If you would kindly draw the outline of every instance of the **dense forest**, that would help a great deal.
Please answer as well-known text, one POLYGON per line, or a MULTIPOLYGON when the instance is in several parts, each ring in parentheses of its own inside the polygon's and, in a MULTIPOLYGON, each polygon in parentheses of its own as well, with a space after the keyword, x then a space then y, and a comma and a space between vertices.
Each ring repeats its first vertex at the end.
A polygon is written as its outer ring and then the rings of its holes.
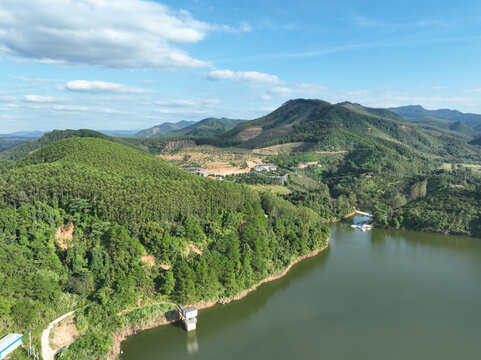
MULTIPOLYGON (((330 232, 324 223, 342 219, 356 208, 373 211, 375 226, 481 237, 481 152, 479 146, 467 144, 469 137, 463 124, 441 128, 442 121, 426 119, 408 123, 398 115, 383 109, 372 109, 349 103, 333 105, 319 100, 292 100, 267 116, 240 124, 221 135, 138 139, 115 138, 90 130, 53 131, 37 140, 0 153, 0 285, 4 291, 0 296, 0 334, 11 332, 32 333, 37 345, 40 332, 53 318, 76 308, 76 325, 82 336, 60 356, 65 359, 105 358, 113 343, 113 334, 133 325, 149 321, 159 321, 172 307, 169 302, 192 304, 201 301, 222 301, 283 270, 293 259, 325 245, 330 232), (278 175, 290 174, 286 183, 265 174, 249 173, 226 177, 224 181, 206 179, 176 168, 150 154, 197 144, 259 148, 292 143, 296 145, 267 156, 265 160, 278 166, 278 175), (282 195, 253 190, 250 185, 282 187, 282 195)), ((23 359, 25 354, 17 352, 14 359, 23 359)))
POLYGON ((119 138, 112 137, 96 131, 87 129, 81 129, 77 130, 54 130, 33 141, 27 142, 0 153, 0 160, 11 160, 16 161, 47 145, 62 139, 77 137, 99 138, 134 147, 135 146, 119 138))
POLYGON ((66 359, 100 358, 108 353, 113 341, 113 333, 151 316, 160 317, 169 306, 152 307, 129 312, 141 303, 170 300, 183 304, 191 304, 203 300, 215 301, 232 296, 265 278, 282 270, 296 257, 325 245, 329 233, 320 216, 308 208, 295 206, 277 196, 253 191, 241 185, 202 178, 177 169, 152 156, 127 147, 97 138, 71 138, 48 145, 0 172, 0 280, 3 291, 0 297, 0 333, 12 332, 33 333, 35 339, 47 323, 59 315, 75 308, 80 308, 76 316, 77 327, 83 336, 61 355, 66 359))

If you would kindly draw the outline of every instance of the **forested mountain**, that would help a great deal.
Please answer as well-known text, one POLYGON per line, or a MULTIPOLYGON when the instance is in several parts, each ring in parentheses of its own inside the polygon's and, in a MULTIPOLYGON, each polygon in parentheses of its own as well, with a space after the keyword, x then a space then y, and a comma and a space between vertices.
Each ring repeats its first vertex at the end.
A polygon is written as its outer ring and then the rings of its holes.
POLYGON ((343 102, 338 104, 350 110, 357 112, 361 114, 366 115, 376 116, 381 118, 394 120, 401 121, 405 118, 397 114, 388 110, 379 108, 374 108, 366 107, 361 105, 348 102, 343 102))
POLYGON ((149 319, 159 321, 169 306, 148 307, 134 312, 127 311, 144 303, 172 300, 182 304, 191 304, 201 300, 217 300, 230 297, 284 268, 296 257, 325 245, 328 234, 320 216, 309 209, 295 206, 271 194, 262 194, 238 184, 202 178, 171 166, 158 158, 123 145, 99 138, 68 138, 46 145, 0 172, 0 273, 7 276, 0 276, 0 332, 32 333, 34 343, 47 322, 77 307, 76 324, 83 336, 61 354, 63 359, 88 359, 99 358, 109 352, 115 332, 149 319))
POLYGON ((471 141, 470 144, 475 145, 481 145, 481 137, 480 137, 478 138, 477 138, 471 141))
POLYGON ((463 113, 456 110, 444 109, 432 110, 428 110, 419 105, 411 105, 407 106, 392 108, 388 108, 388 110, 396 113, 406 118, 418 118, 428 116, 440 119, 448 120, 454 122, 462 122, 478 131, 481 131, 481 114, 463 113))
POLYGON ((10 136, 2 137, 0 134, 0 152, 2 152, 15 147, 21 144, 33 141, 35 140, 35 138, 10 136))
POLYGON ((241 123, 247 120, 234 119, 222 118, 207 118, 202 120, 180 130, 174 132, 169 135, 178 136, 209 136, 217 134, 222 133, 232 128, 241 123))
POLYGON ((394 114, 390 115, 384 110, 378 112, 374 109, 364 108, 359 105, 347 104, 332 104, 319 100, 298 99, 289 101, 273 112, 261 118, 243 123, 228 131, 212 138, 211 143, 221 146, 236 146, 250 148, 255 148, 284 143, 295 142, 305 142, 313 144, 318 150, 329 151, 350 151, 356 149, 376 148, 384 151, 412 156, 423 156, 428 155, 446 157, 463 157, 467 159, 479 159, 481 155, 463 140, 444 133, 432 134, 417 127, 400 121, 392 120, 398 117, 394 114))
POLYGON ((54 130, 51 132, 45 134, 37 140, 22 144, 11 149, 0 153, 0 159, 11 160, 17 160, 22 158, 46 145, 50 144, 59 140, 74 137, 88 137, 99 138, 127 145, 127 143, 121 139, 115 138, 93 130, 85 129, 78 130, 54 130))
POLYGON ((33 139, 41 137, 45 132, 39 131, 16 131, 18 132, 14 132, 6 134, 0 134, 0 137, 4 138, 5 137, 18 137, 31 138, 33 139))
POLYGON ((102 129, 97 131, 107 135, 115 137, 127 137, 134 136, 141 130, 104 130, 102 129))
POLYGON ((389 216, 378 219, 378 225, 397 228, 403 228, 452 234, 460 234, 481 237, 481 176, 468 167, 453 165, 450 171, 440 170, 427 174, 421 178, 417 177, 418 182, 411 187, 411 193, 416 195, 408 203, 389 212, 389 216))
MULTIPOLYGON (((0 288, 0 332, 32 333, 35 339, 49 320, 78 307, 76 323, 83 336, 61 354, 64 359, 89 359, 104 356, 112 345, 112 334, 146 319, 159 319, 167 308, 157 307, 128 312, 140 304, 173 300, 185 304, 229 298, 265 278, 282 270, 296 257, 325 245, 329 230, 322 223, 339 219, 357 207, 372 210, 376 226, 481 236, 480 147, 467 144, 468 136, 452 131, 450 125, 463 132, 466 124, 428 118, 424 124, 411 123, 386 110, 368 108, 352 103, 332 104, 319 100, 290 100, 273 112, 256 120, 244 122, 225 132, 211 136, 195 134, 168 138, 118 139, 90 130, 53 131, 32 142, 1 153, 0 157, 10 160, 6 166, 0 164, 0 275, 0 288), (288 190, 282 197, 253 190, 234 181, 220 181, 203 178, 179 169, 149 154, 198 143, 246 148, 275 147, 267 158, 283 171, 298 175, 287 177, 288 190), (283 148, 274 145, 289 144, 283 148)), ((206 119, 204 125, 215 129, 217 123, 206 119)), ((264 182, 266 177, 254 176, 264 182)))
POLYGON ((176 123, 167 122, 161 123, 163 124, 156 125, 150 128, 142 130, 133 135, 134 137, 138 138, 161 137, 174 132, 182 129, 196 123, 195 121, 187 121, 183 120, 176 123))
POLYGON ((194 121, 181 121, 177 123, 171 123, 167 122, 139 132, 133 137, 142 138, 150 138, 180 136, 198 136, 203 137, 218 134, 228 130, 247 120, 245 120, 222 118, 207 118, 196 122, 194 121))

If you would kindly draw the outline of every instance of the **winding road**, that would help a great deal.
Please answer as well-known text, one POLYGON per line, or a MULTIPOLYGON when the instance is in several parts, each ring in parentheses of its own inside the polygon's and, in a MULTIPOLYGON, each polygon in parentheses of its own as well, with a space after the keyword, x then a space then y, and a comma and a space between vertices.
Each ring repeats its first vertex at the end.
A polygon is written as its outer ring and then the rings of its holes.
POLYGON ((61 316, 50 323, 46 329, 42 332, 41 341, 41 355, 43 359, 44 360, 54 360, 56 353, 51 349, 50 344, 50 333, 54 326, 66 318, 74 314, 77 310, 68 313, 61 316))

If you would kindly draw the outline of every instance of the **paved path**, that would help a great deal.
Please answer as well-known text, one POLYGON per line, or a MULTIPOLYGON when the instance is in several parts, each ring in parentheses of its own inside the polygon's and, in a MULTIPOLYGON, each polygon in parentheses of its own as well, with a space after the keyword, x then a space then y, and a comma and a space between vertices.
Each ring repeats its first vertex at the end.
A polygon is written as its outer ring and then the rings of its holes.
POLYGON ((50 344, 50 333, 54 326, 66 318, 74 314, 77 310, 75 310, 66 314, 65 314, 51 322, 46 329, 42 332, 41 341, 41 355, 43 359, 44 360, 54 360, 56 353, 51 349, 50 344))

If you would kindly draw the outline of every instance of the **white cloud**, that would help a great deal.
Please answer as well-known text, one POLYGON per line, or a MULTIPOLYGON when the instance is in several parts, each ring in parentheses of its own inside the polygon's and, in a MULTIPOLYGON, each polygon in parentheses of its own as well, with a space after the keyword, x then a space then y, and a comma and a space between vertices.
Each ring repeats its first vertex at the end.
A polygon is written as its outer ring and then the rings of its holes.
POLYGON ((57 101, 57 99, 53 97, 49 96, 31 95, 23 95, 21 99, 22 101, 36 103, 44 103, 53 102, 57 101))
POLYGON ((156 104, 158 105, 170 107, 186 107, 203 106, 208 107, 217 105, 219 103, 219 99, 212 98, 207 98, 203 99, 183 99, 165 100, 157 101, 156 104))
POLYGON ((475 108, 479 106, 479 99, 475 96, 461 96, 455 93, 440 93, 438 89, 430 92, 423 91, 420 93, 417 91, 399 91, 390 89, 381 91, 372 90, 366 93, 349 91, 342 91, 328 95, 328 100, 334 102, 349 101, 359 103, 365 106, 380 108, 394 107, 419 104, 426 108, 431 109, 449 108, 467 112, 471 108, 475 108))
POLYGON ((204 110, 199 110, 183 109, 155 109, 155 112, 163 114, 205 114, 208 112, 204 110))
POLYGON ((60 104, 48 102, 33 102, 26 105, 27 108, 37 110, 35 111, 42 110, 62 112, 85 112, 90 113, 113 114, 126 114, 126 112, 119 110, 111 108, 107 108, 91 107, 82 105, 68 104, 60 104))
POLYGON ((218 30, 222 30, 226 32, 236 32, 234 33, 241 32, 252 32, 252 28, 251 27, 248 23, 244 22, 242 22, 238 27, 234 27, 226 25, 225 25, 214 27, 218 29, 218 30))
POLYGON ((194 43, 203 40, 209 31, 249 31, 248 27, 235 28, 212 25, 195 19, 185 10, 176 11, 162 4, 152 1, 136 0, 3 0, 0 3, 0 48, 9 54, 33 61, 57 64, 85 64, 113 68, 142 68, 160 70, 174 70, 210 66, 205 62, 191 57, 184 51, 179 48, 178 44, 194 43))
POLYGON ((277 76, 269 74, 257 72, 257 71, 236 72, 229 70, 214 70, 209 72, 206 79, 213 81, 229 80, 237 82, 242 82, 246 83, 250 85, 272 85, 281 83, 280 79, 277 76))
POLYGON ((278 98, 301 97, 317 97, 321 94, 325 92, 326 87, 311 83, 292 83, 285 86, 277 86, 269 88, 266 92, 257 95, 262 100, 270 100, 274 98, 278 98))
POLYGON ((345 91, 344 94, 347 98, 351 98, 355 97, 364 96, 369 94, 369 91, 364 89, 365 90, 349 91, 345 91))
POLYGON ((286 87, 271 87, 273 88, 269 89, 268 93, 274 96, 289 96, 292 94, 293 90, 293 89, 286 87))
POLYGON ((54 104, 48 107, 49 109, 60 111, 90 111, 91 109, 87 107, 83 106, 66 105, 62 105, 54 104))
POLYGON ((464 93, 481 93, 481 88, 477 88, 473 89, 469 89, 464 91, 464 93))
POLYGON ((124 84, 108 82, 100 81, 75 80, 67 82, 66 89, 71 91, 89 93, 131 93, 135 94, 148 92, 147 90, 137 87, 132 86, 128 86, 124 84))

